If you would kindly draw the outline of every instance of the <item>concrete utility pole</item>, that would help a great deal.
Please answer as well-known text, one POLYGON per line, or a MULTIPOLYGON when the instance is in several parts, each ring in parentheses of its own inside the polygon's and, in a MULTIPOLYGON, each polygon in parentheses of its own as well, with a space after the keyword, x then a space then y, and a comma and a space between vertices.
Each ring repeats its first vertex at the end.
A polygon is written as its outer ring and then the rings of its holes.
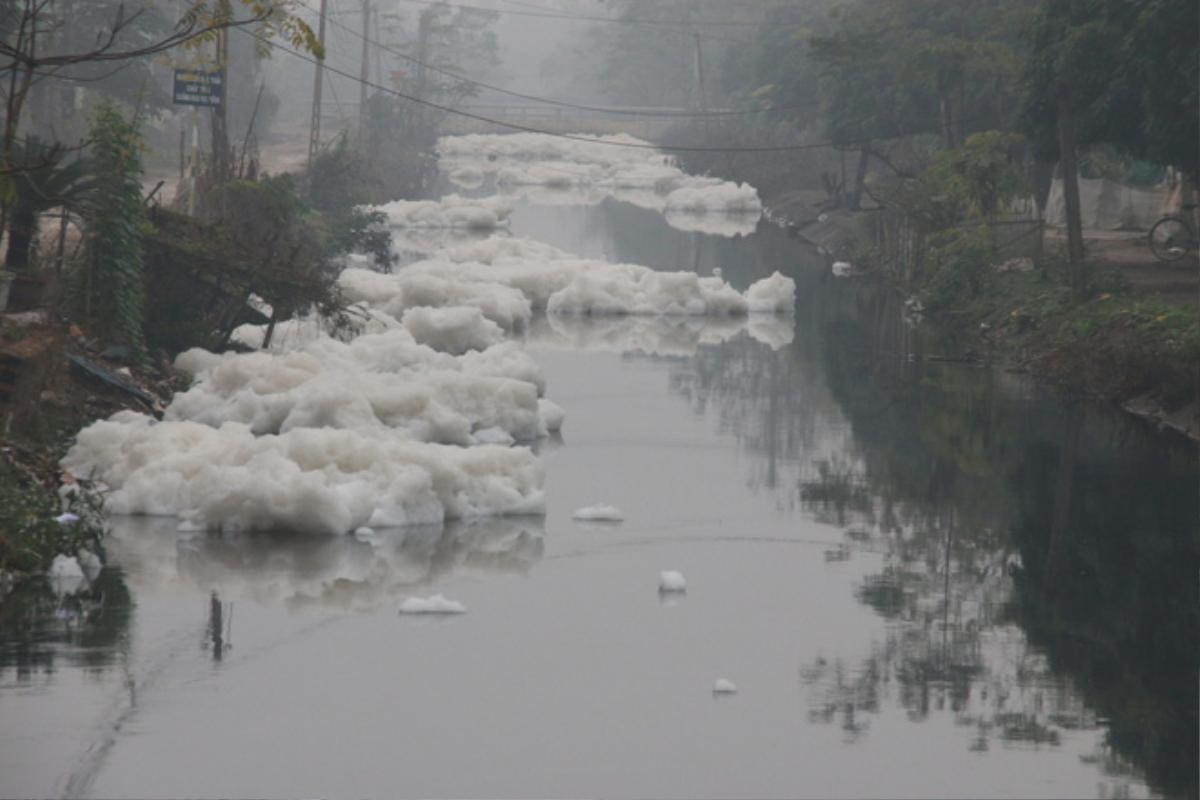
MULTIPOLYGON (((381 86, 386 85, 382 66, 381 47, 376 47, 374 52, 375 56, 375 73, 376 83, 381 86)), ((382 29, 380 23, 379 9, 377 4, 373 9, 373 28, 376 37, 382 39, 382 29)))
MULTIPOLYGON (((429 41, 434 14, 433 9, 426 9, 419 14, 416 65, 417 69, 416 73, 415 96, 421 100, 426 100, 428 94, 426 65, 429 57, 429 41)), ((425 115, 425 108, 418 104, 413 110, 417 119, 423 122, 425 115)), ((420 121, 416 127, 420 128, 420 121)))
POLYGON ((227 107, 231 99, 228 77, 228 43, 226 30, 222 30, 217 34, 216 54, 222 94, 220 102, 212 108, 211 126, 212 142, 212 172, 214 183, 219 185, 230 179, 231 162, 229 150, 227 107))
POLYGON ((369 44, 370 0, 362 0, 362 50, 359 89, 359 140, 360 148, 366 148, 367 108, 369 72, 369 44))
MULTIPOLYGON (((322 84, 323 80, 323 58, 315 64, 312 112, 310 124, 310 138, 308 150, 308 164, 312 163, 320 146, 320 131, 322 84)), ((329 0, 321 0, 318 27, 318 40, 323 48, 325 41, 327 5, 329 0)))
POLYGON ((695 76, 697 87, 697 109, 702 112, 707 112, 705 96, 704 77, 700 33, 694 33, 695 71, 695 76))

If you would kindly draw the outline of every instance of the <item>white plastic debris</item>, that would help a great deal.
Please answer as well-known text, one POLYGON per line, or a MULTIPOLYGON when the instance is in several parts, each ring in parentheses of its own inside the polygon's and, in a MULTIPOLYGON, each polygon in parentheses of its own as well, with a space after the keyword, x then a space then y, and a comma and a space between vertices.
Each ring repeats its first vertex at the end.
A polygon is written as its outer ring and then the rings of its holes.
POLYGON ((686 592, 686 581, 682 573, 672 570, 661 571, 659 577, 659 591, 665 593, 679 593, 686 592))
POLYGON ((439 593, 428 598, 410 597, 404 600, 400 606, 399 613, 415 615, 420 614, 462 614, 466 612, 466 608, 462 603, 448 599, 439 593))
POLYGON ((621 522, 624 518, 622 512, 614 506, 606 504, 597 504, 578 509, 573 513, 572 518, 579 521, 592 521, 621 522))
POLYGON ((737 687, 733 682, 726 678, 718 678, 715 682, 712 690, 713 694, 719 694, 728 695, 737 693, 737 687))
POLYGON ((78 515, 71 512, 65 512, 55 517, 55 521, 59 524, 64 526, 77 522, 81 519, 78 515))

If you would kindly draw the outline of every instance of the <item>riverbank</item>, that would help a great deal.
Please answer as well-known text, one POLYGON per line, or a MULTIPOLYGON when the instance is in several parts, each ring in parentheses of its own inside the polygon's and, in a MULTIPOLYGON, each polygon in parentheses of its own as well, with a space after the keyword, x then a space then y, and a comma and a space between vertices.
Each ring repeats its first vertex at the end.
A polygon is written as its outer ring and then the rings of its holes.
MULTIPOLYGON (((1137 283, 1113 262, 1094 259, 1089 264, 1091 286, 1084 297, 1075 297, 1067 285, 1065 255, 1053 235, 1046 235, 1039 263, 1028 259, 1000 260, 972 276, 973 286, 948 286, 930 281, 896 289, 912 296, 911 304, 923 312, 917 316, 936 342, 952 343, 955 351, 972 360, 983 360, 1009 370, 1025 371, 1068 392, 1112 405, 1200 442, 1200 321, 1194 304, 1171 283, 1162 292, 1137 283)), ((841 213, 822 222, 806 224, 775 211, 775 218, 830 252, 832 258, 854 259, 854 255, 872 246, 859 223, 864 215, 841 213)), ((867 270, 856 274, 855 280, 886 281, 890 277, 867 270)))
POLYGON ((103 347, 77 326, 61 322, 47 310, 0 314, 0 420, 4 426, 0 447, 0 599, 26 580, 62 577, 84 564, 103 564, 105 526, 101 512, 102 487, 92 486, 84 476, 65 476, 57 466, 78 429, 123 409, 155 412, 174 390, 174 379, 164 363, 156 367, 134 361, 123 348, 103 347))
MULTIPOLYGON (((1006 369, 1027 372, 1070 393, 1111 404, 1200 442, 1200 272, 1193 257, 1185 265, 1157 263, 1145 243, 1144 234, 1087 230, 1085 238, 1091 287, 1083 298, 1074 297, 1067 286, 1063 235, 1051 227, 1044 231, 1037 261, 996 254, 967 280, 947 281, 944 269, 937 280, 929 275, 902 286, 892 270, 873 268, 871 255, 876 249, 876 211, 825 210, 832 199, 822 191, 787 188, 776 180, 760 190, 769 220, 826 252, 828 260, 849 262, 854 280, 889 282, 923 312, 912 317, 931 332, 934 341, 949 344, 969 360, 984 360, 1006 369)), ((727 180, 748 180, 750 175, 731 163, 695 163, 695 156, 685 160, 690 171, 709 171, 727 180)))

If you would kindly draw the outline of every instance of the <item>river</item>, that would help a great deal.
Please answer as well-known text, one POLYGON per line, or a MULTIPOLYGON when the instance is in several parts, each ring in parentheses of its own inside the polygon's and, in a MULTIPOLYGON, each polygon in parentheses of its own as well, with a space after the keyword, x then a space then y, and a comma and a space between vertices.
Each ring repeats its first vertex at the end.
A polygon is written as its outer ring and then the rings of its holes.
POLYGON ((7 602, 0 620, 0 794, 5 796, 986 797, 1138 797, 1197 793, 1198 545, 1200 506, 1195 449, 1105 408, 1069 402, 1015 374, 917 357, 941 352, 909 327, 895 298, 831 275, 822 255, 761 220, 751 235, 732 237, 671 228, 659 212, 613 199, 565 204, 534 195, 516 199, 510 231, 585 256, 709 274, 717 267, 738 290, 778 269, 797 282, 795 317, 758 322, 634 319, 534 320, 524 339, 568 417, 562 432, 535 445, 545 467, 546 514, 393 530, 368 539, 351 535, 178 533, 174 518, 114 518, 105 573, 76 596, 26 590, 7 602), (438 593, 465 604, 463 615, 413 618, 396 613, 404 597, 438 593), (624 522, 575 522, 573 511, 600 502, 620 507, 624 522), (661 570, 683 572, 687 593, 659 593, 661 570), (717 678, 736 683, 736 694, 713 693, 717 678))

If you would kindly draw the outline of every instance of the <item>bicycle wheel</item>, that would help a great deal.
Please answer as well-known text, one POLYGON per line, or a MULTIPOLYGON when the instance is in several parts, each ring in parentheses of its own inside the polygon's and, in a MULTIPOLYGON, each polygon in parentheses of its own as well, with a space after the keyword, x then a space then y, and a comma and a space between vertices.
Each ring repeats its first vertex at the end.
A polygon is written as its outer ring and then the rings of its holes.
POLYGON ((1148 236, 1151 249, 1154 255, 1161 260, 1170 262, 1183 258, 1187 253, 1193 239, 1190 227, 1184 220, 1174 217, 1165 217, 1157 222, 1151 229, 1148 236))

